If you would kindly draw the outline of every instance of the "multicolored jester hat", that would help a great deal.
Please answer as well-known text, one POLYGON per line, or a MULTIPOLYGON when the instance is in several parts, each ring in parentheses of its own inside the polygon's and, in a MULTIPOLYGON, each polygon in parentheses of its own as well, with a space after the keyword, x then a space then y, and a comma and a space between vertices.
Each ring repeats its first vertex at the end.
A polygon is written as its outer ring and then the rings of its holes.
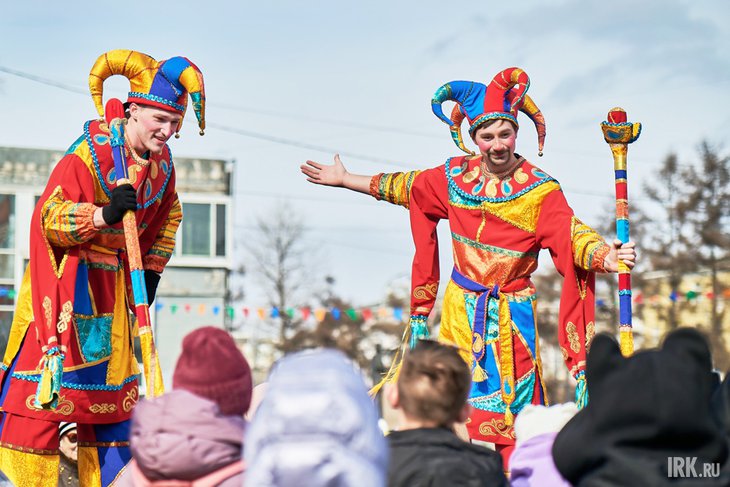
POLYGON ((488 87, 481 83, 470 81, 452 81, 441 86, 434 95, 431 102, 433 113, 450 127, 452 139, 461 150, 474 156, 474 152, 465 147, 461 131, 461 123, 466 118, 470 125, 469 133, 473 136, 476 129, 485 121, 496 119, 509 120, 518 127, 517 112, 521 111, 529 116, 536 127, 538 138, 538 153, 541 157, 546 133, 544 116, 531 98, 526 94, 530 84, 528 75, 520 68, 510 67, 495 75, 488 87), (450 118, 444 115, 441 106, 445 101, 455 101, 455 105, 450 118))

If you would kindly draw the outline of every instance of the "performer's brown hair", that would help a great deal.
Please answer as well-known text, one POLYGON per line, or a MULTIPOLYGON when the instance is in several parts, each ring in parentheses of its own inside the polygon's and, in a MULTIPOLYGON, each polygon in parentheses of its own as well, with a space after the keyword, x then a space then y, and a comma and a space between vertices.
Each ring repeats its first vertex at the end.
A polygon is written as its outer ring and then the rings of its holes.
POLYGON ((459 354, 457 348, 442 344, 429 340, 422 340, 409 352, 405 356, 397 383, 400 406, 407 416, 423 421, 435 422, 438 426, 451 427, 457 420, 466 402, 471 384, 471 375, 468 367, 459 354))
POLYGON ((513 128, 516 132, 518 130, 518 126, 510 120, 504 119, 498 118, 500 119, 491 119, 479 124, 477 128, 473 131, 472 135, 472 139, 474 139, 477 130, 489 127, 497 122, 503 121, 504 122, 508 122, 513 128))

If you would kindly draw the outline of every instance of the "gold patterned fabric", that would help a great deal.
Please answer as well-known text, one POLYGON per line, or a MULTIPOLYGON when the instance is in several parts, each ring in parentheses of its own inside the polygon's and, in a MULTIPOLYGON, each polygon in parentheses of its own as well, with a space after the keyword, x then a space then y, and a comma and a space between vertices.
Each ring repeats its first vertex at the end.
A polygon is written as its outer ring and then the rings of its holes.
POLYGON ((604 242, 601 236, 590 227, 574 216, 572 222, 572 232, 574 260, 576 266, 589 271, 600 272, 605 272, 604 261, 610 250, 610 246, 604 242))
POLYGON ((408 208, 410 203, 411 189, 413 183, 416 177, 421 171, 417 171, 390 173, 382 173, 377 175, 372 178, 370 186, 370 194, 378 200, 384 200, 391 203, 408 208))

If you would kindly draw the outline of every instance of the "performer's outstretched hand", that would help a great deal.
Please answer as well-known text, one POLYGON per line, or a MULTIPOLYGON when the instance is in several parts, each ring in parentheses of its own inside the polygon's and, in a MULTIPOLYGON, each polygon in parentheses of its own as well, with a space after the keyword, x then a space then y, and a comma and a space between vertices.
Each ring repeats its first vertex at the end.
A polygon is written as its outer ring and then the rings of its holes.
POLYGON ((604 269, 608 272, 618 272, 618 264, 619 260, 623 261, 631 270, 635 265, 636 257, 635 242, 631 241, 624 244, 619 240, 617 238, 613 243, 610 251, 604 261, 604 269))
POLYGON ((300 166, 301 171, 307 176, 307 181, 317 184, 329 186, 343 187, 345 178, 348 173, 340 158, 339 154, 334 154, 334 165, 324 165, 308 159, 305 164, 300 166))
POLYGON ((334 154, 334 165, 325 165, 309 160, 300 166, 301 172, 307 176, 307 181, 316 184, 335 187, 342 187, 362 193, 369 194, 369 188, 371 176, 365 176, 352 174, 347 171, 340 158, 339 154, 334 154))

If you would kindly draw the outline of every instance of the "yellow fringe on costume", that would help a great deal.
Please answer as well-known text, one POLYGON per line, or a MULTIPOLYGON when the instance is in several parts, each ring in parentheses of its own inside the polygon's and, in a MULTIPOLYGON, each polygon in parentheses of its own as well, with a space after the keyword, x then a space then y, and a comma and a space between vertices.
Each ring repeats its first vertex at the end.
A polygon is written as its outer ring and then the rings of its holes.
POLYGON ((509 426, 513 425, 513 414, 510 408, 516 394, 515 389, 514 355, 512 331, 512 321, 508 303, 505 296, 500 293, 499 300, 499 331, 500 353, 500 373, 502 393, 502 398, 506 405, 505 420, 505 424, 509 426))
POLYGON ((402 339, 401 343, 391 363, 389 370, 384 375, 380 382, 373 386, 369 391, 370 396, 374 397, 386 383, 397 381, 404 355, 409 343, 411 332, 410 324, 406 324, 405 330, 402 339))
POLYGON ((7 448, 0 447, 0 468, 15 486, 32 487, 40 487, 57 486, 59 463, 60 459, 59 454, 51 454, 47 455, 24 452, 7 448))
POLYGON ((19 294, 17 298, 18 305, 14 314, 7 345, 4 356, 3 363, 9 367, 11 362, 18 352, 25 336, 29 325, 33 320, 32 295, 32 290, 30 272, 30 266, 27 265, 22 281, 19 294))
POLYGON ((98 451, 96 447, 80 447, 78 449, 78 464, 79 482, 81 486, 88 487, 101 487, 101 469, 98 456, 98 451))

